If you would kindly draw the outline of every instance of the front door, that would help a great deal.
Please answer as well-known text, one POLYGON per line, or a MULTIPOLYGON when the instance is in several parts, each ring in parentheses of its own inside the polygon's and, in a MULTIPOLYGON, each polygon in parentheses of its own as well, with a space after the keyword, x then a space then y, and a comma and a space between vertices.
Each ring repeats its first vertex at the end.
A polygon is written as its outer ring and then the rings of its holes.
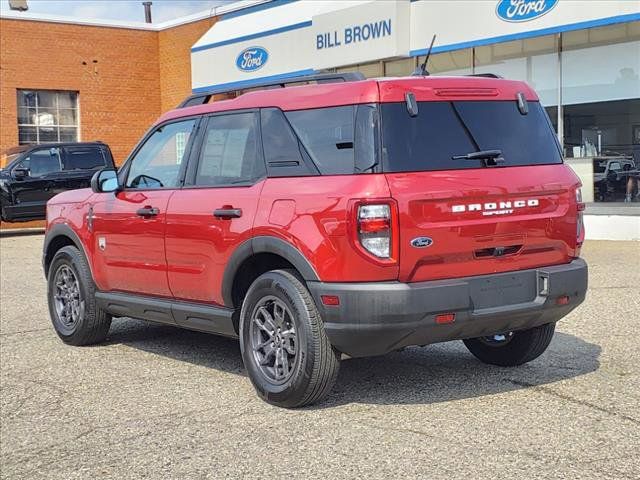
POLYGON ((190 140, 198 120, 190 119, 161 125, 150 134, 119 173, 123 178, 124 189, 116 193, 103 193, 96 196, 98 200, 92 207, 88 220, 93 240, 94 275, 99 289, 105 291, 121 291, 144 295, 171 296, 168 284, 164 240, 167 209, 170 200, 179 188, 190 148, 190 140))
POLYGON ((198 162, 191 162, 185 187, 170 199, 167 213, 166 244, 169 284, 172 293, 177 299, 212 303, 222 305, 221 286, 224 270, 231 255, 240 244, 250 238, 257 207, 266 172, 259 144, 257 112, 243 112, 222 114, 209 117, 203 134, 198 162))
POLYGON ((15 218, 45 217, 46 202, 55 195, 54 185, 56 176, 61 173, 61 153, 59 147, 36 149, 14 167, 28 169, 29 175, 13 182, 12 188, 14 196, 14 210, 11 215, 15 218))

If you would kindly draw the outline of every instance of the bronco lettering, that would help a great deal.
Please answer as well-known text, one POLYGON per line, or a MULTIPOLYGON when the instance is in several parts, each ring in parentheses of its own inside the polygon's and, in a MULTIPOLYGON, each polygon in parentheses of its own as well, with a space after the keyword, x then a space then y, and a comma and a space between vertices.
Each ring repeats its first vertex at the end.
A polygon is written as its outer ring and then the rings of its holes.
POLYGON ((450 210, 455 213, 478 211, 482 211, 483 215, 502 214, 512 213, 515 208, 534 207, 539 206, 539 199, 526 199, 528 200, 506 201, 500 201, 499 203, 493 202, 462 205, 453 205, 450 210))

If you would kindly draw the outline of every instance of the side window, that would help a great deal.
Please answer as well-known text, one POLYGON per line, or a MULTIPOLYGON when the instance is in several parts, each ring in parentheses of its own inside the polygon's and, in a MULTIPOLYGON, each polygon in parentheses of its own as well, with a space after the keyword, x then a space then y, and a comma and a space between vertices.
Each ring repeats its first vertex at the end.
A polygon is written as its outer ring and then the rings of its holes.
POLYGON ((261 126, 264 154, 269 176, 273 177, 296 176, 316 175, 318 171, 311 167, 304 161, 303 154, 304 149, 280 109, 275 108, 261 109, 261 126))
POLYGON ((165 125, 158 128, 149 136, 144 144, 138 151, 131 161, 126 183, 126 188, 173 188, 178 186, 178 180, 181 164, 184 158, 189 139, 193 131, 196 120, 186 120, 165 125))
POLYGON ((84 170, 90 170, 105 166, 106 162, 104 151, 102 147, 98 146, 79 146, 75 147, 65 147, 64 150, 63 170, 67 171, 84 170))
POLYGON ((195 184, 201 186, 211 186, 237 184, 251 182, 265 175, 265 166, 258 152, 257 144, 256 113, 239 113, 209 117, 204 137, 201 156, 196 173, 195 184))
POLYGON ((46 149, 36 150, 32 152, 15 167, 18 168, 28 168, 30 177, 40 177, 49 174, 59 172, 61 171, 60 150, 59 148, 48 148, 46 149))
POLYGON ((355 170, 354 157, 354 124, 355 110, 354 106, 344 106, 325 108, 284 112, 303 145, 320 171, 322 175, 353 174, 355 170))

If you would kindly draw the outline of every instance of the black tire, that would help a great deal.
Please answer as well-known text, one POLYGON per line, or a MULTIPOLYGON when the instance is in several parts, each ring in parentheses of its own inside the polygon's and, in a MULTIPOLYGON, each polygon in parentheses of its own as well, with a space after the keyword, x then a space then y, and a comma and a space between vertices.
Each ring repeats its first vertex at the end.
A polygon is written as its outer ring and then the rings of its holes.
MULTIPOLYGON (((259 396, 268 403, 281 407, 292 408, 305 406, 318 402, 326 397, 335 383, 339 370, 340 354, 334 350, 325 333, 322 320, 312 297, 306 287, 293 271, 285 270, 274 270, 266 273, 257 278, 250 287, 243 302, 240 319, 240 343, 243 361, 249 376, 259 396), (283 313, 288 323, 295 327, 295 357, 284 362, 292 361, 288 376, 279 382, 270 377, 267 368, 278 370, 278 366, 270 367, 261 366, 258 352, 254 351, 256 333, 259 329, 254 318, 261 306, 269 308, 269 304, 276 304, 289 309, 288 315, 283 313)), ((281 351, 285 348, 283 343, 278 343, 281 351)), ((270 334, 259 332, 268 339, 270 334)), ((273 342, 270 349, 274 350, 273 342)), ((264 355, 263 360, 269 357, 264 355)), ((278 354, 273 355, 274 360, 278 354)))
POLYGON ((0 201, 0 221, 3 222, 8 222, 7 216, 6 214, 4 202, 1 199, 0 201))
POLYGON ((488 341, 483 338, 475 338, 463 340, 466 346, 472 354, 484 363, 502 366, 515 366, 524 364, 533 360, 540 356, 546 350, 550 343, 554 334, 555 327, 555 323, 551 323, 525 330, 512 332, 504 342, 494 342, 488 341))
POLYGON ((102 342, 107 336, 111 323, 111 316, 98 307, 95 300, 95 286, 88 263, 84 256, 75 246, 65 246, 56 252, 49 269, 48 278, 48 300, 50 316, 55 330, 59 337, 67 344, 78 346, 87 345, 102 342), (78 286, 76 318, 65 323, 63 308, 56 297, 61 291, 56 285, 56 280, 62 277, 64 272, 69 275, 69 269, 73 274, 78 286))

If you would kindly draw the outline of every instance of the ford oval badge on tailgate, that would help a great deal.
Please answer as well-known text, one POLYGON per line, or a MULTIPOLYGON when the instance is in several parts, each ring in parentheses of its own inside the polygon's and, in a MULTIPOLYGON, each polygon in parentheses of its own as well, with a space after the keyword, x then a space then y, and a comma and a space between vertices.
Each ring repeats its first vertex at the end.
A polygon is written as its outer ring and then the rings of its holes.
POLYGON ((411 245, 416 248, 423 248, 428 247, 432 245, 433 241, 430 237, 418 237, 416 238, 415 238, 411 241, 411 245))

